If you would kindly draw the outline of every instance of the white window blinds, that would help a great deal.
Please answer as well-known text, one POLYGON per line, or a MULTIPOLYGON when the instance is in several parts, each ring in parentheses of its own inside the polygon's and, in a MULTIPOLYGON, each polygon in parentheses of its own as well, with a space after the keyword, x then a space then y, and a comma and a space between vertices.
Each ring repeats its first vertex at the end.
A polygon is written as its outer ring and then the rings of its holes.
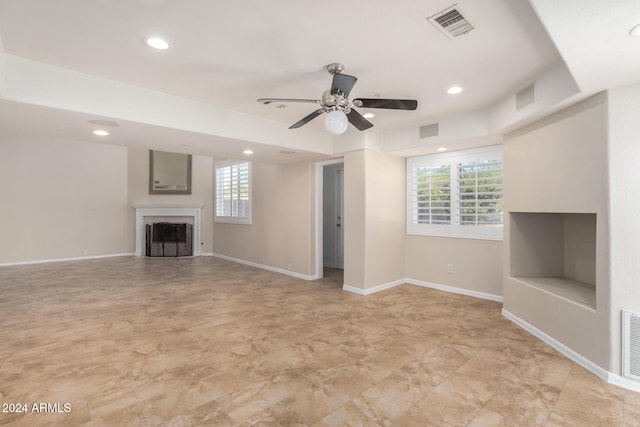
POLYGON ((450 193, 451 185, 449 165, 441 165, 437 166, 424 166, 414 168, 412 172, 412 194, 413 200, 412 221, 418 224, 450 224, 451 218, 451 208, 450 193))
POLYGON ((503 174, 501 146, 496 146, 458 152, 407 158, 407 233, 412 234, 489 239, 502 240, 503 207, 502 202, 502 180, 503 174))
POLYGON ((458 195, 458 221, 461 226, 490 226, 501 225, 503 221, 502 214, 502 185, 503 171, 501 158, 470 162, 458 163, 457 167, 458 195))
POLYGON ((216 164, 216 222, 227 222, 251 224, 251 162, 223 162, 216 164))

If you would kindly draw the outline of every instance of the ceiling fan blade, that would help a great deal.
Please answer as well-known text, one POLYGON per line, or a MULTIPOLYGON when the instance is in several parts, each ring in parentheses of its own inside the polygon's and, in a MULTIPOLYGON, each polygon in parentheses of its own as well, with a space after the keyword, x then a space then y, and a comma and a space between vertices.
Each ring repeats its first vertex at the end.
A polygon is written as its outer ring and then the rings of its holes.
POLYGON ((358 98, 354 100, 354 105, 365 108, 397 109, 400 110, 415 110, 417 107, 417 100, 399 99, 391 99, 369 98, 358 98))
POLYGON ((266 105, 271 103, 278 102, 283 102, 281 103, 288 102, 311 103, 318 103, 322 102, 320 100, 306 99, 297 99, 277 98, 259 98, 261 99, 257 99, 257 101, 266 105))
POLYGON ((370 122, 354 109, 352 108, 347 117, 349 122, 359 130, 362 131, 373 127, 373 124, 370 122))
POLYGON ((353 76, 338 73, 334 73, 333 77, 331 89, 331 95, 343 94, 347 98, 357 80, 357 78, 353 76))
POLYGON ((289 129, 293 129, 301 127, 325 112, 325 110, 323 109, 318 109, 305 117, 299 121, 289 127, 289 129))

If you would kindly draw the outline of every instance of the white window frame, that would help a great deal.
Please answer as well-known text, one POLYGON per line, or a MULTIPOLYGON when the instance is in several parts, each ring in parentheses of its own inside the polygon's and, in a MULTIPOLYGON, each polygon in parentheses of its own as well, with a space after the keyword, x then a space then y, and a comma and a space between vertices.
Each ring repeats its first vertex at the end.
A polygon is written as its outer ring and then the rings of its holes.
POLYGON ((252 225, 252 163, 249 161, 222 161, 215 163, 215 177, 216 181, 215 186, 215 213, 214 222, 219 223, 226 223, 252 225), (221 169, 231 168, 235 165, 240 165, 243 164, 248 164, 248 215, 246 216, 227 215, 219 215, 218 209, 220 197, 224 197, 221 191, 220 184, 218 181, 218 171, 221 169))
POLYGON ((478 161, 495 160, 503 160, 501 145, 475 149, 414 157, 407 158, 407 235, 420 235, 495 240, 503 240, 503 223, 491 226, 460 225, 458 209, 459 204, 458 187, 458 164, 478 161), (414 222, 413 215, 417 198, 414 194, 414 169, 424 167, 435 167, 445 165, 450 165, 450 212, 451 216, 450 224, 419 224, 414 222))

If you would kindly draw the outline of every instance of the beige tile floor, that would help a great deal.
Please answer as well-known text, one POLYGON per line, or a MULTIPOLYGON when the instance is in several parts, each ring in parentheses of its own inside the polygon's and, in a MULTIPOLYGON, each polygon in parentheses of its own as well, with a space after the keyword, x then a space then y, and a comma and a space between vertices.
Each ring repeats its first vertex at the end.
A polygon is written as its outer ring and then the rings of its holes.
POLYGON ((498 303, 408 285, 404 285, 365 297, 341 291, 339 272, 329 270, 325 280, 308 282, 212 258, 171 259, 119 258, 0 268, 0 403, 28 403, 27 413, 0 413, 0 425, 31 426, 205 426, 640 426, 640 394, 608 385, 502 317, 498 303), (70 404, 71 412, 33 412, 33 404, 50 403, 52 410, 64 411, 64 403, 70 404))

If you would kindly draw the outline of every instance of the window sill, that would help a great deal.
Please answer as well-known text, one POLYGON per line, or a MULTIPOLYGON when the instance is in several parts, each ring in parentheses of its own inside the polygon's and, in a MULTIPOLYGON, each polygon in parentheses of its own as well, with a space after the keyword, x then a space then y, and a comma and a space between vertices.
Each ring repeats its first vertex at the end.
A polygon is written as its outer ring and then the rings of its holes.
POLYGON ((246 225, 250 225, 252 224, 251 219, 245 219, 223 218, 217 217, 214 219, 214 223, 229 224, 246 225))
POLYGON ((487 240, 496 241, 503 241, 503 236, 501 232, 499 235, 495 234, 469 233, 443 232, 433 231, 425 231, 407 230, 407 235, 425 236, 438 237, 459 238, 466 239, 487 240))

